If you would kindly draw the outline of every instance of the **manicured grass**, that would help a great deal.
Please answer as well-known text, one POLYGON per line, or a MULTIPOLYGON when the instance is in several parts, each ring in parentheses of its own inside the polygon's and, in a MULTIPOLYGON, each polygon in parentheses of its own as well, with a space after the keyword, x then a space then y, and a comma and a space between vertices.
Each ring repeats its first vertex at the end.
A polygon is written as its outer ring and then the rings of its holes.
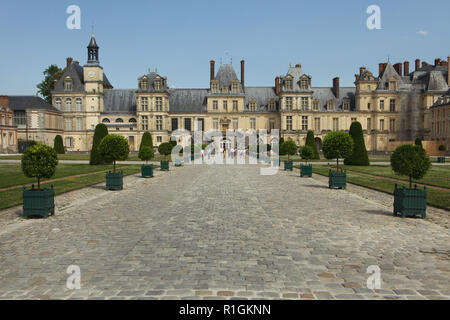
MULTIPOLYGON (((90 160, 90 156, 88 153, 84 154, 76 153, 70 153, 62 155, 58 155, 58 159, 61 160, 87 161, 90 160)), ((6 155, 4 156, 0 156, 0 160, 21 160, 21 156, 20 155, 16 155, 10 156, 6 155)), ((141 161, 138 157, 138 153, 130 153, 129 157, 128 157, 127 161, 141 161)), ((163 159, 163 155, 156 154, 155 157, 150 161, 159 161, 163 159)))
MULTIPOLYGON (((54 182, 53 184, 55 188, 55 194, 57 195, 86 187, 105 182, 106 178, 106 174, 103 172, 95 173, 91 175, 82 177, 77 177, 69 178, 65 180, 54 182)), ((0 192, 0 210, 22 204, 22 188, 0 192)), ((124 175, 130 175, 138 173, 141 169, 141 165, 130 165, 128 166, 121 166, 121 171, 122 169, 124 175)), ((52 184, 45 184, 40 187, 44 188, 45 187, 50 188, 52 184)), ((85 165, 74 165, 79 167, 85 165)), ((89 173, 85 171, 84 173, 89 173)))
MULTIPOLYGON (((393 194, 395 186, 395 182, 386 180, 382 178, 364 176, 357 173, 347 172, 347 182, 361 186, 384 192, 389 194, 393 194)), ((427 191, 428 196, 427 199, 428 204, 432 206, 445 209, 450 211, 450 192, 447 192, 439 190, 428 188, 427 191)), ((328 177, 329 172, 329 168, 325 166, 320 166, 316 165, 318 166, 313 166, 313 173, 318 174, 328 177)), ((404 186, 408 187, 407 182, 404 186)))

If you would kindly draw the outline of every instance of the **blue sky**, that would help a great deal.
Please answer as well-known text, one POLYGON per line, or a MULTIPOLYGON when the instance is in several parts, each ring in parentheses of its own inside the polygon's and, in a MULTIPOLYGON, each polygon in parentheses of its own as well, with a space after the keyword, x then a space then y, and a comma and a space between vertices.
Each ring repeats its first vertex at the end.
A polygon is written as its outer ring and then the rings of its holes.
POLYGON ((36 94, 36 84, 42 80, 42 72, 50 64, 65 65, 65 58, 70 56, 84 64, 86 60, 86 47, 90 38, 92 22, 100 49, 100 62, 115 88, 137 88, 137 78, 145 73, 149 67, 168 77, 169 85, 179 88, 209 87, 209 60, 229 62, 232 55, 234 66, 239 76, 239 60, 246 59, 246 86, 273 86, 275 76, 286 73, 290 64, 301 63, 305 73, 312 75, 312 86, 331 86, 333 76, 340 76, 342 86, 353 86, 354 75, 364 65, 377 75, 379 62, 386 61, 389 55, 392 63, 410 60, 412 69, 416 57, 433 64, 435 58, 445 58, 450 55, 449 20, 450 2, 446 0, 413 1, 403 0, 306 1, 302 0, 289 1, 241 0, 142 1, 64 0, 43 1, 3 0, 0 5, 0 94, 36 94), (382 30, 367 30, 367 6, 377 4, 381 7, 382 30), (67 7, 74 4, 81 8, 81 30, 66 29, 67 7))

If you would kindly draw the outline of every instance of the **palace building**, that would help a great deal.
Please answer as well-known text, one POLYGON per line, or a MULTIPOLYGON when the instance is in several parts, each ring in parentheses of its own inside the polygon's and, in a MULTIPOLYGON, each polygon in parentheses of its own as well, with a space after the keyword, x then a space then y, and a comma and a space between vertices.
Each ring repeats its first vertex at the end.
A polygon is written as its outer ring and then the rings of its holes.
POLYGON ((52 94, 53 106, 62 112, 65 148, 69 151, 87 151, 91 149, 95 126, 99 123, 104 123, 111 133, 119 134, 127 138, 133 151, 138 150, 142 134, 146 131, 151 132, 155 146, 170 139, 172 132, 178 129, 193 131, 198 129, 223 131, 225 140, 226 131, 232 129, 248 130, 279 129, 282 137, 293 140, 298 145, 304 145, 308 130, 313 130, 320 147, 322 140, 328 132, 341 130, 348 131, 352 122, 359 121, 363 127, 367 149, 373 151, 391 151, 393 147, 404 141, 412 141, 418 137, 427 140, 433 140, 432 115, 430 108, 449 90, 450 77, 448 61, 437 59, 433 65, 415 60, 415 70, 409 71, 409 62, 393 64, 389 62, 380 64, 378 77, 362 66, 355 78, 355 87, 341 87, 338 76, 330 81, 331 87, 313 87, 312 76, 306 73, 300 64, 289 67, 288 72, 275 78, 272 86, 262 87, 248 86, 245 81, 245 62, 241 61, 239 78, 232 65, 221 64, 217 71, 215 61, 210 61, 209 87, 202 89, 187 89, 169 88, 167 79, 155 70, 139 77, 135 89, 128 90, 114 89, 100 64, 99 57, 99 47, 93 34, 88 47, 88 62, 83 66, 68 57, 65 73, 59 81, 55 82, 52 94))

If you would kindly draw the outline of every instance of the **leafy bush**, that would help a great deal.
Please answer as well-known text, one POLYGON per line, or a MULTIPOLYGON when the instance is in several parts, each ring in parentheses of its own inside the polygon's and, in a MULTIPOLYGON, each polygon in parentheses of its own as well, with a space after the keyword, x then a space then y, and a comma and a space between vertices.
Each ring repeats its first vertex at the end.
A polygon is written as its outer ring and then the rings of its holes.
POLYGON ((94 133, 92 149, 90 155, 90 163, 91 165, 95 165, 104 164, 103 160, 98 148, 103 138, 107 136, 108 134, 108 130, 105 124, 98 124, 95 129, 95 133, 94 133))
POLYGON ((305 145, 310 147, 311 148, 313 152, 313 156, 311 159, 319 160, 320 158, 317 145, 315 140, 314 133, 314 132, 310 130, 307 134, 306 143, 305 145))
POLYGON ((158 152, 163 155, 164 155, 166 159, 167 161, 167 156, 171 154, 173 147, 174 147, 172 143, 168 142, 164 142, 166 143, 162 143, 158 148, 158 152))
POLYGON ((307 164, 308 162, 308 160, 314 159, 314 151, 310 146, 306 145, 300 149, 300 155, 302 159, 306 161, 307 164))
POLYGON ((323 150, 324 154, 327 159, 337 159, 337 170, 339 170, 339 158, 346 158, 350 156, 353 151, 353 147, 354 143, 351 137, 348 133, 338 131, 336 132, 332 132, 327 135, 324 139, 323 144, 323 150))
POLYGON ((116 161, 122 161, 127 159, 130 151, 130 148, 127 139, 121 136, 111 134, 113 135, 108 135, 102 139, 98 148, 102 160, 106 162, 113 162, 114 166, 113 171, 115 174, 116 168, 116 161))
POLYGON ((148 164, 148 161, 152 159, 154 157, 154 153, 153 148, 151 148, 148 146, 143 146, 140 150, 138 156, 142 161, 146 161, 146 164, 148 164))
POLYGON ((40 183, 42 178, 50 179, 54 175, 58 162, 57 155, 56 151, 52 148, 40 143, 38 143, 26 149, 22 156, 21 163, 22 170, 25 175, 30 178, 37 178, 38 184, 38 190, 40 190, 40 183))
POLYGON ((352 154, 344 160, 345 165, 349 165, 366 166, 370 165, 369 159, 364 139, 362 125, 358 122, 353 122, 350 128, 349 133, 353 140, 354 144, 352 154))
POLYGON ((150 133, 151 132, 144 132, 144 134, 143 134, 139 150, 139 153, 143 147, 150 147, 153 151, 153 144, 152 137, 150 133))
POLYGON ((446 149, 446 145, 442 145, 444 144, 440 145, 438 149, 440 150, 438 151, 445 152, 447 148, 446 149))
POLYGON ((283 155, 287 155, 288 157, 288 161, 290 161, 290 156, 295 155, 297 151, 297 146, 294 141, 290 140, 289 141, 283 142, 280 146, 280 154, 283 155))
POLYGON ((65 148, 64 150, 63 140, 61 136, 60 135, 56 135, 54 141, 54 148, 58 155, 59 154, 65 154, 65 148))
POLYGON ((415 145, 419 146, 423 148, 422 140, 419 138, 418 137, 415 141, 415 145))
POLYGON ((410 188, 412 188, 412 180, 414 179, 418 180, 423 178, 431 166, 431 162, 429 157, 426 152, 423 148, 417 145, 402 145, 395 150, 391 156, 391 166, 393 170, 396 174, 400 175, 409 176, 410 188))

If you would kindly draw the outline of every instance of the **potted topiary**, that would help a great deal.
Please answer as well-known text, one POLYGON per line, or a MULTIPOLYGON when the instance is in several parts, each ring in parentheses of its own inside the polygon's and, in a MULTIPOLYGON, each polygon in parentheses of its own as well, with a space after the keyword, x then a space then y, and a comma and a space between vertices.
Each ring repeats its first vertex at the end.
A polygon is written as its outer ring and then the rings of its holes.
POLYGON ((394 196, 394 215, 400 213, 403 218, 410 216, 421 215, 425 220, 426 216, 426 209, 427 199, 426 186, 423 190, 419 190, 416 185, 414 189, 412 187, 413 179, 422 179, 432 165, 429 157, 424 149, 417 145, 404 145, 397 148, 391 156, 391 166, 394 172, 399 175, 404 175, 409 177, 409 189, 404 187, 398 188, 397 184, 395 185, 394 196))
POLYGON ((329 189, 335 188, 346 189, 346 172, 339 169, 339 159, 348 157, 352 154, 354 145, 353 141, 351 137, 348 133, 339 131, 330 133, 324 138, 323 145, 323 150, 324 154, 327 159, 336 159, 337 162, 336 171, 330 169, 329 174, 329 189))
POLYGON ((105 164, 102 161, 100 153, 98 149, 98 147, 103 138, 107 136, 108 134, 108 130, 105 124, 101 123, 95 127, 95 129, 91 153, 90 154, 90 165, 96 165, 105 164))
POLYGON ((290 161, 290 156, 292 156, 296 154, 297 150, 297 146, 294 141, 290 140, 283 142, 280 146, 280 154, 288 156, 288 160, 284 162, 284 170, 286 171, 288 170, 293 171, 293 161, 290 161))
POLYGON ((143 178, 153 177, 153 168, 151 164, 149 166, 148 161, 150 160, 154 157, 154 153, 153 149, 148 146, 143 146, 140 150, 138 156, 141 160, 146 162, 146 164, 141 166, 141 174, 143 178))
MULTIPOLYGON (((445 154, 447 147, 446 149, 446 145, 442 144, 443 145, 440 145, 438 149, 439 149, 439 151, 443 154, 445 154)), ((443 156, 438 157, 438 163, 446 163, 446 160, 445 155, 443 156)))
POLYGON ((306 143, 305 145, 311 147, 313 151, 313 157, 312 159, 316 160, 320 160, 320 158, 316 141, 315 142, 314 132, 310 130, 307 134, 306 143))
POLYGON ((306 145, 300 149, 300 155, 302 159, 306 161, 306 165, 301 165, 301 177, 312 177, 312 164, 308 164, 308 160, 310 160, 314 158, 314 151, 310 146, 306 145))
POLYGON ((61 136, 62 135, 56 135, 54 141, 54 148, 58 155, 59 154, 65 154, 65 148, 64 150, 63 140, 61 136))
POLYGON ((26 149, 22 156, 21 165, 23 173, 28 177, 33 178, 37 178, 38 187, 35 190, 34 184, 30 190, 28 190, 24 186, 23 195, 23 217, 26 218, 34 216, 45 218, 55 213, 54 196, 55 195, 53 186, 49 189, 45 188, 41 191, 41 179, 44 178, 49 179, 54 175, 58 162, 56 150, 40 143, 38 143, 26 149))
POLYGON ((169 171, 169 162, 167 158, 171 153, 173 148, 173 144, 168 142, 164 143, 162 143, 158 148, 158 152, 162 155, 164 156, 164 160, 161 160, 160 165, 161 163, 161 171, 169 171))
POLYGON ((106 175, 106 190, 123 190, 123 174, 122 170, 116 173, 116 161, 123 161, 127 159, 130 151, 129 145, 127 139, 121 136, 112 134, 104 137, 101 141, 98 147, 99 152, 102 160, 106 162, 113 162, 113 172, 108 172, 106 175))
POLYGON ((344 165, 366 166, 370 166, 370 163, 368 155, 365 144, 362 126, 360 122, 355 121, 351 125, 349 133, 352 138, 354 143, 353 150, 350 156, 346 157, 344 161, 344 165))

